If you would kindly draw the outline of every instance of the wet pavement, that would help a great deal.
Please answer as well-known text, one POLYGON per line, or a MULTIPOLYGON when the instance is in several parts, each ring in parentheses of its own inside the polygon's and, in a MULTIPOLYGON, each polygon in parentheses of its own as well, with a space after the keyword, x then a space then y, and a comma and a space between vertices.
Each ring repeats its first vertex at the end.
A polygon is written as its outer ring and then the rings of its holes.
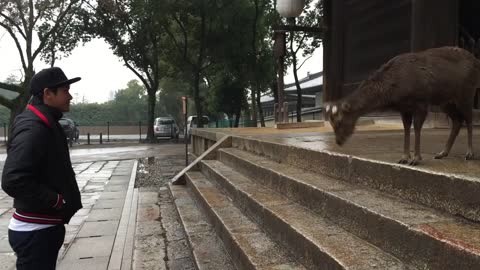
MULTIPOLYGON (((157 207, 157 192, 151 191, 134 190, 135 175, 131 172, 136 172, 135 161, 139 158, 151 157, 155 156, 159 159, 166 158, 173 155, 178 159, 184 151, 184 145, 178 144, 161 144, 159 145, 131 145, 127 146, 80 149, 72 149, 71 156, 78 184, 81 191, 83 206, 66 226, 66 235, 63 247, 59 255, 58 269, 131 269, 124 266, 132 262, 134 254, 139 253, 133 251, 135 230, 140 237, 146 230, 150 232, 158 226, 149 227, 139 222, 140 228, 136 228, 137 217, 136 212, 138 203, 139 221, 152 222, 151 209, 157 207)), ((13 212, 12 203, 13 199, 0 190, 0 262, 0 270, 7 269, 14 269, 15 257, 8 243, 8 224, 13 212)), ((3 167, 4 157, 0 156, 3 167)), ((166 165, 172 165, 170 160, 166 165)), ((159 257, 164 264, 163 257, 159 257)), ((139 267, 135 269, 146 269, 139 267)))

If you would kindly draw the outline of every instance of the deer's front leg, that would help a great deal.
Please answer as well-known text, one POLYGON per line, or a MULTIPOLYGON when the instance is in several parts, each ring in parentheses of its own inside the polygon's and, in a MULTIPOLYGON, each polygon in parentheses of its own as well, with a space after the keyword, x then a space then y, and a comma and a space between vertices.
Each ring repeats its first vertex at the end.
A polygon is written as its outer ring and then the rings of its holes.
POLYGON ((402 164, 406 164, 409 162, 410 158, 410 132, 412 121, 412 115, 409 113, 402 112, 401 114, 404 130, 404 151, 402 157, 398 162, 398 163, 402 164))

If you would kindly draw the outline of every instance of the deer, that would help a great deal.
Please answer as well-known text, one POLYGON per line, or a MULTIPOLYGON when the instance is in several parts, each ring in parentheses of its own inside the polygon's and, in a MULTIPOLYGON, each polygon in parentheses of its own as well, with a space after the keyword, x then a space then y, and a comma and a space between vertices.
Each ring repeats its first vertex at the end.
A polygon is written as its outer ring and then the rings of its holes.
POLYGON ((418 165, 422 159, 420 148, 421 129, 432 105, 438 106, 451 120, 451 130, 447 141, 443 150, 435 155, 435 160, 447 157, 464 122, 467 128, 468 147, 465 157, 466 161, 474 158, 472 143, 472 136, 473 106, 476 89, 480 86, 480 63, 472 54, 465 50, 457 47, 440 47, 417 52, 404 53, 392 58, 375 71, 365 80, 349 95, 339 100, 325 104, 325 117, 330 123, 334 131, 336 143, 341 147, 354 132, 357 121, 361 116, 376 111, 394 110, 400 113, 404 131, 404 143, 403 154, 398 163, 403 164, 418 165), (413 159, 410 154, 410 134, 412 123, 413 123, 415 142, 413 159))

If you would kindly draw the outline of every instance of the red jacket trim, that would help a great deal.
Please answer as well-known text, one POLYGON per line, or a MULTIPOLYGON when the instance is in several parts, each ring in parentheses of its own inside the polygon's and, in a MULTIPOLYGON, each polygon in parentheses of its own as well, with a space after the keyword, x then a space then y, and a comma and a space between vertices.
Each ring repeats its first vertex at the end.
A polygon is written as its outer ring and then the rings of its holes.
POLYGON ((35 214, 16 211, 15 213, 14 211, 13 218, 14 218, 20 221, 31 223, 44 224, 63 224, 63 219, 59 216, 44 215, 40 214, 35 214))
POLYGON ((42 113, 36 108, 33 105, 29 104, 28 103, 27 108, 30 110, 38 116, 49 128, 53 128, 52 127, 49 121, 46 116, 42 113))

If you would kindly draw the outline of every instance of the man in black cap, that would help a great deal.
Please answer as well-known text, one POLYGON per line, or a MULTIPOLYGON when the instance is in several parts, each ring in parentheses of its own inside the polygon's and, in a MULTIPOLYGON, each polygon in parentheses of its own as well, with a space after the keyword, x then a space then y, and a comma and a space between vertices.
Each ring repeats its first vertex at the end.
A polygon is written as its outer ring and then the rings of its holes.
POLYGON ((62 112, 68 112, 72 97, 69 92, 70 84, 77 82, 80 78, 68 79, 60 68, 53 67, 42 70, 33 76, 30 86, 32 97, 25 111, 18 115, 14 122, 7 150, 7 158, 4 166, 2 178, 2 189, 13 198, 15 211, 9 225, 9 242, 17 256, 16 269, 55 269, 59 250, 64 242, 65 230, 64 224, 68 223, 72 216, 82 207, 80 194, 71 163, 66 137, 58 121, 62 116, 62 112))

